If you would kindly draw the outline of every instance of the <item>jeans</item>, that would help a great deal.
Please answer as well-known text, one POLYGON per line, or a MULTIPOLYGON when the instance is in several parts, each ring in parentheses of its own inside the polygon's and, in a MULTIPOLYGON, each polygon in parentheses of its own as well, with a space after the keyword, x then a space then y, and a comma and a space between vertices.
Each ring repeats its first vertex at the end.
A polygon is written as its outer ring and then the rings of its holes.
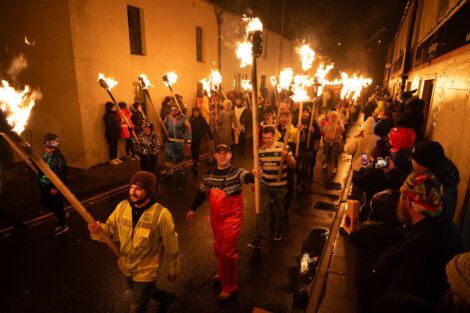
POLYGON ((168 292, 164 290, 156 288, 156 281, 146 282, 137 282, 133 281, 132 277, 126 277, 127 284, 131 291, 130 300, 131 303, 129 313, 143 313, 147 312, 148 302, 151 298, 161 303, 160 305, 166 304, 171 301, 172 295, 168 292))
POLYGON ((287 193, 287 186, 279 187, 271 187, 260 182, 260 212, 256 216, 256 228, 255 239, 259 241, 262 237, 263 230, 267 216, 270 200, 273 199, 275 204, 275 231, 280 233, 283 229, 285 217, 285 200, 287 193))

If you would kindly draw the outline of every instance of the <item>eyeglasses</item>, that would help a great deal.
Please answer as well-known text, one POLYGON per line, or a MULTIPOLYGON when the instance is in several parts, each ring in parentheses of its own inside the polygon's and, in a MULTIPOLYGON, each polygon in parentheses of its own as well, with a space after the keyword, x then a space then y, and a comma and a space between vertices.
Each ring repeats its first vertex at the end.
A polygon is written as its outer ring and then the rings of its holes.
POLYGON ((173 112, 175 112, 179 111, 176 109, 171 109, 171 112, 175 111, 173 112))

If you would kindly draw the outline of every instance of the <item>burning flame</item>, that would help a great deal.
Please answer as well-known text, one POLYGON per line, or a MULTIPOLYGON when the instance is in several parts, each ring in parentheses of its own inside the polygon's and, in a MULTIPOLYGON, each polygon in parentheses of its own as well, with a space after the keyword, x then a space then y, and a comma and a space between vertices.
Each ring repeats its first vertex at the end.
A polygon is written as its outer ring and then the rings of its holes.
POLYGON ((308 87, 312 86, 312 82, 308 77, 308 75, 296 75, 293 80, 292 88, 293 94, 292 99, 296 102, 306 101, 307 100, 311 98, 308 95, 308 87))
POLYGON ((8 124, 13 127, 13 131, 20 134, 24 131, 26 125, 32 109, 35 104, 35 100, 40 98, 40 95, 36 93, 30 93, 29 86, 26 85, 24 90, 20 92, 9 86, 9 82, 2 80, 3 87, 0 87, 0 109, 5 113, 8 124))
POLYGON ((241 19, 249 24, 247 25, 246 29, 246 33, 257 31, 262 31, 263 29, 263 25, 260 20, 259 18, 251 18, 245 17, 241 19))
POLYGON ((203 79, 199 82, 203 85, 203 89, 206 93, 209 98, 211 94, 211 83, 210 79, 203 79))
POLYGON ((112 78, 106 78, 103 73, 99 73, 98 82, 100 82, 100 80, 104 80, 108 86, 108 90, 111 90, 114 86, 118 84, 119 83, 112 78))
POLYGON ((32 41, 31 43, 30 39, 29 41, 26 35, 25 36, 25 42, 27 45, 34 46, 35 45, 35 41, 32 41))
POLYGON ((277 81, 275 76, 271 76, 270 79, 272 85, 274 88, 277 84, 277 81))
POLYGON ((252 88, 252 85, 250 80, 242 80, 241 83, 243 89, 246 90, 250 90, 251 92, 252 88))
POLYGON ((222 83, 222 78, 220 72, 217 70, 211 70, 211 78, 212 86, 214 90, 218 90, 220 87, 221 81, 222 83))
POLYGON ((330 70, 334 67, 333 65, 329 65, 325 66, 322 62, 317 69, 317 71, 315 75, 315 77, 320 85, 317 89, 317 96, 320 96, 322 93, 323 86, 327 84, 328 82, 325 78, 325 77, 330 70))
POLYGON ((283 89, 285 90, 289 89, 290 86, 292 82, 293 74, 293 70, 290 68, 285 68, 280 72, 279 79, 279 83, 277 87, 279 92, 283 89))
POLYGON ((148 89, 149 86, 154 87, 148 79, 146 75, 145 74, 141 74, 139 77, 143 80, 144 84, 144 85, 143 87, 141 83, 141 85, 143 89, 148 89))
POLYGON ((236 56, 241 60, 241 64, 240 67, 242 68, 248 65, 252 65, 252 43, 247 41, 243 41, 245 42, 238 42, 237 45, 236 56))
POLYGON ((170 86, 171 86, 176 82, 178 77, 177 74, 173 72, 170 72, 163 75, 167 77, 168 81, 164 81, 164 82, 167 87, 170 86))
POLYGON ((303 70, 306 71, 312 67, 312 64, 314 60, 315 54, 315 52, 310 48, 308 44, 302 44, 302 46, 296 50, 301 55, 302 67, 303 70))
POLYGON ((354 101, 359 97, 361 92, 364 87, 366 87, 372 83, 372 79, 368 78, 363 78, 362 75, 359 78, 356 73, 350 78, 347 73, 342 72, 341 75, 342 79, 341 80, 343 86, 341 92, 341 99, 350 98, 354 101))

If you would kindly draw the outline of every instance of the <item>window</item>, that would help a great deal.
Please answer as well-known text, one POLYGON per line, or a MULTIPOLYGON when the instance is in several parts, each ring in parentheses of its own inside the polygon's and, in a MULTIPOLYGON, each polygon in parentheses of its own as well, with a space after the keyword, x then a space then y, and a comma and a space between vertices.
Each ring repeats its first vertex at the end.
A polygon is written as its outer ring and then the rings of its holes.
POLYGON ((142 45, 140 13, 140 9, 129 5, 127 6, 128 16, 129 35, 130 41, 130 50, 131 54, 143 55, 142 45))
POLYGON ((199 62, 203 62, 203 38, 202 27, 196 26, 196 51, 197 61, 199 62))

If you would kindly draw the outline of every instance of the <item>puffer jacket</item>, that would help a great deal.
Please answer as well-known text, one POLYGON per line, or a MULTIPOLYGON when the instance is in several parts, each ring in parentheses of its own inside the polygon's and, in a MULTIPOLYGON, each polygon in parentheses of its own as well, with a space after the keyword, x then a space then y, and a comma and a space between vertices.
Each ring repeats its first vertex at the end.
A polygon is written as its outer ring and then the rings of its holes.
POLYGON ((430 170, 444 187, 444 192, 442 200, 443 204, 443 211, 442 215, 446 216, 450 220, 452 220, 454 215, 457 203, 458 196, 457 187, 460 181, 459 171, 452 161, 445 156, 444 159, 439 162, 434 166, 430 170))

